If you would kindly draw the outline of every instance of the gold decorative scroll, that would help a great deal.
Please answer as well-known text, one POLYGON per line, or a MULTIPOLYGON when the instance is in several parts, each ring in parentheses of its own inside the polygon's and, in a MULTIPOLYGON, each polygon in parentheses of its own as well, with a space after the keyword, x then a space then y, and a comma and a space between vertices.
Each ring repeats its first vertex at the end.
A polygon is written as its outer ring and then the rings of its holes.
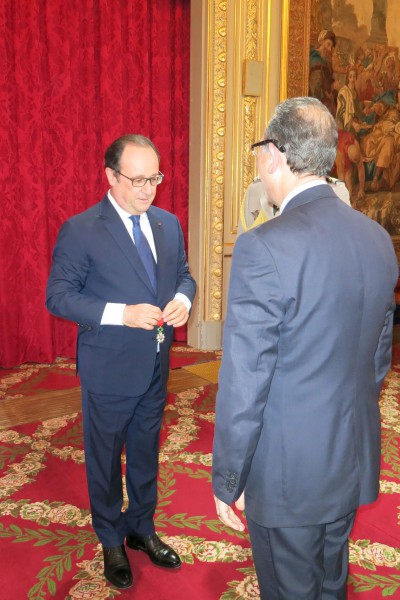
POLYGON ((251 59, 257 59, 258 39, 258 21, 257 14, 258 4, 258 0, 247 0, 247 17, 246 40, 246 58, 251 59))
POLYGON ((208 99, 206 128, 207 132, 206 196, 205 213, 207 226, 204 258, 205 290, 204 321, 221 321, 223 310, 223 270, 227 263, 225 259, 231 255, 236 236, 240 202, 255 175, 255 162, 251 154, 251 145, 261 134, 265 116, 262 112, 267 104, 269 45, 271 0, 216 0, 208 3, 208 50, 207 95, 208 99), (243 66, 245 60, 263 62, 263 92, 261 96, 243 95, 243 66))
POLYGON ((207 140, 208 153, 207 176, 209 183, 206 201, 206 221, 209 225, 207 235, 208 237, 205 254, 206 293, 205 320, 220 321, 222 313, 222 272, 223 250, 223 217, 224 195, 225 155, 226 76, 227 30, 227 0, 214 2, 209 2, 209 35, 208 45, 210 64, 208 76, 208 85, 209 111, 207 118, 209 122, 207 127, 210 139, 207 140))
POLYGON ((234 75, 233 90, 243 90, 243 69, 244 61, 258 61, 262 63, 263 69, 262 96, 245 95, 235 92, 233 98, 233 111, 231 181, 230 197, 232 198, 230 216, 230 220, 225 219, 225 227, 230 229, 225 230, 225 248, 229 255, 229 247, 233 247, 240 212, 240 204, 244 197, 247 188, 256 174, 255 161, 251 154, 251 144, 259 138, 264 124, 264 115, 261 123, 262 108, 266 105, 268 73, 269 47, 265 40, 269 38, 270 14, 270 6, 271 0, 241 0, 235 4, 235 42, 233 55, 234 67, 234 75))
MULTIPOLYGON (((243 169, 242 186, 239 195, 239 199, 243 198, 246 190, 250 184, 254 176, 254 162, 251 156, 251 144, 254 142, 256 134, 255 129, 257 120, 256 116, 257 98, 248 96, 245 96, 243 106, 244 139, 243 154, 243 169)), ((245 58, 254 60, 261 59, 258 55, 258 0, 247 0, 247 21, 245 45, 245 58)))

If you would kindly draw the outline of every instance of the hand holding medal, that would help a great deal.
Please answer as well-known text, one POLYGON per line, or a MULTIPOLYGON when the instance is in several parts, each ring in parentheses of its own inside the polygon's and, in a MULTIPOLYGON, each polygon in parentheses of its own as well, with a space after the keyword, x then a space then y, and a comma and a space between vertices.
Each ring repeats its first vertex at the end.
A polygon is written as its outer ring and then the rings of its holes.
POLYGON ((162 318, 157 324, 159 328, 159 333, 164 335, 163 340, 165 339, 163 328, 163 324, 174 327, 179 327, 183 325, 187 322, 189 315, 189 309, 181 299, 175 298, 168 303, 163 310, 162 314, 162 318))

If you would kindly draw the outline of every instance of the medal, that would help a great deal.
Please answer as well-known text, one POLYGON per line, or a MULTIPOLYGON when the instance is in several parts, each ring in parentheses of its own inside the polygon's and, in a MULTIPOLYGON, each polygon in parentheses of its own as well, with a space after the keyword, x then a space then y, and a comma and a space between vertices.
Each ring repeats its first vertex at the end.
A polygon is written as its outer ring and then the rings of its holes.
POLYGON ((163 326, 164 322, 162 317, 161 319, 157 324, 158 328, 156 338, 155 338, 158 343, 160 344, 164 342, 165 338, 165 336, 163 326))

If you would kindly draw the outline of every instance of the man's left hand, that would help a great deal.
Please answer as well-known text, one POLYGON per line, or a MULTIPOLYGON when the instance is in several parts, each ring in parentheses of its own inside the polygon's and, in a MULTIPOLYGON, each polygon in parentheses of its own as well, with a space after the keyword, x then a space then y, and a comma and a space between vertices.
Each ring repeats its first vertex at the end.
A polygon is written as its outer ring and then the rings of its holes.
MULTIPOLYGON (((238 517, 230 506, 219 499, 214 495, 214 498, 216 507, 216 511, 219 518, 225 525, 234 529, 238 531, 244 531, 245 527, 244 523, 238 517)), ((236 505, 239 510, 244 510, 244 493, 236 502, 236 505)))
POLYGON ((165 323, 174 327, 179 327, 183 325, 187 322, 189 315, 188 311, 184 303, 181 300, 175 299, 168 303, 163 312, 163 318, 165 323))

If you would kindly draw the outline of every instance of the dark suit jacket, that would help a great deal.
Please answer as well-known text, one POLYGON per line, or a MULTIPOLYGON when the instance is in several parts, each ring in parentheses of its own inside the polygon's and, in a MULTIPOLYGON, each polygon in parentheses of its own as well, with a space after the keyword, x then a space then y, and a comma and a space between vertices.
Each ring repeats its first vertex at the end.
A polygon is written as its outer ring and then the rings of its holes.
MULTIPOLYGON (((125 395, 140 395, 146 391, 153 375, 157 346, 155 339, 156 329, 151 331, 123 326, 99 325, 107 302, 132 304, 147 303, 164 308, 178 291, 184 294, 193 302, 196 285, 190 274, 185 253, 183 236, 177 217, 152 205, 147 212, 152 229, 157 253, 157 272, 158 290, 155 296, 136 248, 121 219, 106 196, 102 201, 84 212, 69 219, 61 228, 53 254, 53 262, 47 288, 47 306, 51 313, 79 323, 77 363, 82 385, 94 393, 125 395)), ((160 345, 162 371, 165 384, 168 376, 168 351, 173 337, 173 327, 164 326, 166 341, 160 345)))
POLYGON ((291 200, 282 215, 241 236, 234 249, 219 385, 214 449, 213 484, 216 496, 230 505, 245 490, 246 514, 258 524, 268 527, 289 527, 331 522, 376 499, 379 487, 380 445, 380 420, 378 398, 383 380, 390 366, 394 288, 399 272, 390 236, 378 224, 342 202, 328 186, 319 186, 300 193, 291 200))

